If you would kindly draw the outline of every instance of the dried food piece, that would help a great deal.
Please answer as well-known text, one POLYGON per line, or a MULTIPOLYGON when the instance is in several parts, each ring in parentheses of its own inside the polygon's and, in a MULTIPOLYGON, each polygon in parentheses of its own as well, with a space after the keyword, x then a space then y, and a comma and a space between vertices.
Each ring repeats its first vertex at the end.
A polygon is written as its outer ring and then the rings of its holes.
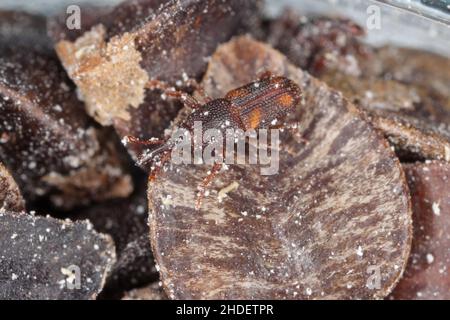
POLYGON ((404 165, 412 197, 413 211, 413 240, 410 258, 403 276, 390 297, 394 299, 450 299, 450 238, 449 234, 450 226, 450 165, 444 162, 432 161, 433 162, 408 164, 404 165))
POLYGON ((133 188, 131 178, 123 168, 113 134, 107 129, 99 129, 83 110, 83 104, 77 99, 74 87, 52 53, 39 52, 29 48, 11 46, 2 48, 0 58, 0 158, 14 175, 26 199, 33 200, 38 197, 49 196, 56 207, 67 208, 109 198, 124 197, 130 194, 133 188))
POLYGON ((86 221, 73 223, 67 220, 63 221, 47 217, 41 217, 20 213, 13 213, 0 211, 0 250, 1 254, 0 263, 0 299, 94 299, 101 290, 106 277, 115 259, 114 245, 109 236, 97 233, 92 229, 92 225, 86 221))
POLYGON ((411 206, 404 174, 398 160, 384 139, 361 115, 356 108, 324 84, 293 66, 277 51, 248 37, 239 37, 219 47, 211 60, 203 84, 212 98, 222 97, 228 91, 251 81, 262 71, 269 71, 289 78, 300 85, 304 93, 304 102, 292 119, 299 121, 299 133, 303 140, 286 130, 280 135, 280 173, 270 176, 261 176, 259 165, 232 165, 218 175, 204 200, 200 211, 194 211, 197 187, 210 167, 198 165, 172 166, 149 186, 150 231, 153 250, 164 288, 169 298, 186 299, 196 298, 209 299, 308 299, 383 298, 390 292, 400 277, 407 261, 411 238, 411 206))
POLYGON ((25 202, 19 189, 16 183, 13 178, 4 166, 0 162, 0 210, 4 210, 8 211, 19 212, 25 211, 25 202))
MULTIPOLYGON (((142 115, 147 119, 162 119, 157 128, 165 128, 176 115, 180 107, 178 103, 166 102, 160 97, 161 92, 148 93, 146 87, 150 79, 164 80, 173 85, 187 86, 186 80, 190 78, 199 79, 205 70, 208 58, 219 44, 237 33, 245 31, 258 15, 260 0, 172 0, 168 2, 147 0, 126 2, 114 10, 109 17, 104 17, 88 31, 74 41, 62 40, 56 44, 56 50, 71 78, 75 81, 86 104, 88 113, 103 125, 114 125, 120 135, 130 134, 145 139, 155 136, 160 138, 164 133, 156 130, 147 122, 142 121, 142 115)), ((137 151, 130 149, 132 155, 136 155, 137 151)))
POLYGON ((373 76, 381 78, 395 80, 405 84, 412 84, 426 89, 448 98, 450 95, 449 89, 450 85, 450 65, 449 58, 421 50, 415 49, 386 46, 376 50, 376 53, 362 67, 366 76, 373 76))
POLYGON ((168 299, 161 286, 158 281, 149 285, 149 286, 137 289, 134 289, 126 293, 124 297, 121 299, 126 300, 166 300, 168 299))
POLYGON ((148 232, 135 240, 128 243, 124 249, 118 253, 119 255, 117 262, 113 267, 110 275, 107 279, 104 289, 102 293, 102 298, 118 298, 123 295, 124 291, 156 281, 159 277, 151 250, 148 232))
POLYGON ((361 42, 361 38, 365 33, 363 28, 348 19, 332 17, 309 17, 303 16, 291 9, 286 9, 280 16, 269 23, 266 39, 267 42, 283 53, 295 64, 301 68, 308 71, 314 75, 321 74, 323 71, 331 69, 348 74, 359 75, 361 74, 360 62, 366 60, 371 53, 372 49, 361 42))
MULTIPOLYGON (((144 140, 154 138, 163 138, 165 133, 165 129, 169 127, 172 121, 177 115, 182 106, 181 102, 170 99, 162 99, 160 90, 154 90, 156 91, 146 93, 144 103, 137 108, 129 108, 130 120, 126 120, 118 118, 114 120, 114 127, 117 133, 121 138, 129 135, 137 137, 144 140)), ((135 159, 146 149, 144 145, 130 143, 125 145, 131 156, 135 159)), ((148 168, 142 168, 146 170, 148 168)))
POLYGON ((369 111, 373 124, 380 129, 383 133, 395 147, 397 152, 402 159, 414 160, 435 159, 450 161, 450 99, 428 89, 412 84, 404 84, 395 80, 371 77, 363 78, 331 72, 321 75, 320 79, 332 87, 342 92, 346 98, 369 111))
MULTIPOLYGON (((119 298, 125 291, 139 286, 143 286, 158 278, 158 274, 155 268, 148 235, 149 231, 147 223, 148 216, 147 209, 146 188, 141 187, 132 197, 125 199, 117 199, 104 203, 89 207, 80 211, 78 215, 72 214, 70 215, 76 219, 88 219, 93 223, 95 230, 112 236, 117 250, 117 260, 112 269, 109 276, 106 280, 105 286, 100 298, 119 298)), ((139 181, 138 185, 145 186, 145 181, 139 181)))

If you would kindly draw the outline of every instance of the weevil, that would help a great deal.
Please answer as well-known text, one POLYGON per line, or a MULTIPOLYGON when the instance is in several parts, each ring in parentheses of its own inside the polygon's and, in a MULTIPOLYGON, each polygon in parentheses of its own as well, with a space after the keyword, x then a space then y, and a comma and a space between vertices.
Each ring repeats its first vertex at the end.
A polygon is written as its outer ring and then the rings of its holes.
MULTIPOLYGON (((211 100, 202 90, 198 90, 204 98, 205 104, 199 103, 193 96, 181 91, 177 91, 161 81, 153 80, 148 83, 148 88, 162 90, 166 96, 181 100, 185 106, 189 107, 194 111, 178 126, 192 133, 194 129, 194 122, 201 121, 203 133, 209 129, 219 129, 223 135, 227 129, 240 129, 244 131, 251 129, 272 128, 274 120, 278 120, 294 110, 299 105, 301 98, 301 88, 291 80, 285 77, 273 75, 266 71, 257 81, 249 83, 243 86, 230 91, 222 98, 211 100)), ((128 135, 125 141, 154 147, 150 151, 141 156, 138 162, 141 166, 150 162, 152 167, 149 177, 150 182, 155 180, 159 172, 170 159, 175 142, 169 139, 158 139, 142 140, 128 135)), ((207 188, 222 167, 222 163, 215 163, 209 173, 203 180, 199 188, 195 209, 199 209, 207 188)))

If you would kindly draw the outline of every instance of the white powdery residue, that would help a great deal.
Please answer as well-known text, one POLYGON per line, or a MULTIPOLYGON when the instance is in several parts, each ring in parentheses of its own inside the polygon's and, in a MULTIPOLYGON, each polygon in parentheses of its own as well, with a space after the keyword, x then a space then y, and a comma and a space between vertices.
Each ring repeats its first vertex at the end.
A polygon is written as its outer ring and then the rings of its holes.
POLYGON ((18 236, 15 232, 13 235, 12 233, 11 239, 14 239, 18 236))
POLYGON ((312 289, 310 288, 306 288, 306 293, 309 297, 312 293, 312 289))
POLYGON ((365 254, 364 253, 361 246, 358 246, 357 251, 356 249, 356 254, 360 257, 361 257, 365 254))
POLYGON ((172 200, 172 196, 169 194, 165 197, 161 198, 161 199, 163 206, 168 207, 170 207, 171 206, 173 202, 172 200))
POLYGON ((437 202, 433 202, 432 205, 432 210, 435 215, 439 216, 441 212, 440 208, 440 204, 437 202))
POLYGON ((137 205, 136 212, 139 214, 144 214, 145 212, 145 207, 141 205, 139 205, 138 207, 137 205))
POLYGON ((18 279, 18 274, 17 276, 14 272, 13 274, 12 272, 11 279, 14 280, 18 279))
POLYGON ((445 160, 449 162, 450 162, 450 147, 446 146, 445 147, 445 160))
POLYGON ((426 259, 428 264, 432 264, 434 261, 434 256, 430 253, 429 252, 426 256, 426 259))

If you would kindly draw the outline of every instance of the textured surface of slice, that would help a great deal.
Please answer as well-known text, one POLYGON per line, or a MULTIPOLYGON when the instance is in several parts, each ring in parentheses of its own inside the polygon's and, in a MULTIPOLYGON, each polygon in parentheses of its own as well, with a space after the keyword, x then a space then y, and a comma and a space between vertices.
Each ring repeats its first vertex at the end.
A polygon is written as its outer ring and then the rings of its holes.
POLYGON ((428 88, 414 84, 407 84, 394 80, 373 77, 363 78, 334 72, 326 74, 322 74, 320 78, 330 86, 342 92, 344 96, 359 106, 368 111, 374 125, 381 130, 395 148, 401 159, 414 159, 418 160, 435 159, 450 161, 450 99, 428 88))
MULTIPOLYGON (((146 178, 139 180, 138 186, 142 186, 130 198, 113 200, 93 206, 70 215, 76 219, 87 219, 91 221, 96 231, 111 235, 114 241, 117 252, 117 260, 106 280, 105 287, 100 297, 101 299, 120 298, 125 291, 138 287, 144 286, 158 279, 158 274, 156 270, 150 246, 149 231, 147 223, 148 216, 145 183, 146 178)), ((146 174, 139 172, 143 176, 146 174)))
POLYGON ((398 299, 439 299, 446 300, 450 299, 450 217, 450 165, 444 162, 435 161, 427 163, 404 164, 404 166, 412 196, 413 212, 413 225, 414 229, 412 247, 408 265, 402 278, 389 298, 398 299))
POLYGON ((0 158, 12 173, 26 198, 34 200, 39 197, 49 196, 56 207, 69 208, 73 206, 110 198, 127 196, 132 190, 131 178, 123 167, 114 139, 118 139, 107 129, 99 129, 84 111, 83 104, 77 99, 75 88, 66 75, 53 53, 37 51, 32 48, 20 47, 13 45, 0 49, 0 158))
POLYGON ((161 1, 139 1, 141 11, 134 8, 136 1, 126 2, 110 14, 116 18, 112 24, 102 19, 88 31, 74 41, 63 40, 56 43, 56 49, 71 78, 75 81, 86 103, 88 112, 104 125, 113 124, 116 119, 132 121, 129 109, 139 107, 145 100, 145 86, 150 78, 168 81, 173 85, 188 78, 199 78, 206 68, 208 58, 213 52, 218 44, 227 40, 236 33, 244 31, 253 16, 257 14, 259 1, 227 0, 209 0, 205 1, 193 0, 169 1, 161 5, 161 1))
POLYGON ((358 110, 338 93, 290 64, 285 57, 268 46, 247 37, 240 37, 220 46, 212 58, 203 82, 207 92, 214 98, 223 97, 227 91, 254 80, 259 72, 268 71, 288 77, 300 85, 305 99, 289 120, 299 121, 298 135, 286 130, 280 136, 279 172, 271 176, 262 176, 259 165, 232 165, 218 175, 199 211, 194 210, 197 189, 210 167, 195 165, 174 166, 149 185, 149 199, 152 212, 149 219, 152 244, 163 284, 169 298, 188 299, 309 299, 382 298, 390 292, 404 270, 410 249, 411 233, 411 208, 408 190, 402 169, 386 140, 364 120, 358 110))
POLYGON ((86 221, 73 223, 69 221, 62 221, 47 217, 40 217, 22 213, 20 214, 0 211, 0 272, 1 276, 0 287, 0 299, 94 299, 102 288, 108 272, 115 260, 115 249, 110 237, 97 233, 92 229, 92 225, 86 221))

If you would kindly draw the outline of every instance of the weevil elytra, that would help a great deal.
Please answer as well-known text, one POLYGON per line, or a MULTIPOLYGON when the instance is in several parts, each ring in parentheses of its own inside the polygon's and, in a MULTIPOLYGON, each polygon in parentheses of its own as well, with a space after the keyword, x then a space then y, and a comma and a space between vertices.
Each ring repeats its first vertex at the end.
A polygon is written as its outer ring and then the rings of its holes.
MULTIPOLYGON (((290 79, 280 76, 275 76, 266 72, 256 81, 230 91, 223 98, 211 100, 203 93, 206 103, 202 105, 193 97, 183 92, 174 90, 162 82, 155 80, 149 81, 148 88, 162 90, 166 96, 179 99, 194 111, 180 124, 180 128, 193 132, 194 128, 194 122, 201 121, 203 133, 209 129, 219 129, 224 135, 227 129, 240 129, 244 131, 251 129, 271 128, 274 120, 278 120, 295 109, 299 105, 301 97, 301 88, 290 79)), ((165 139, 140 140, 131 136, 127 136, 126 141, 154 147, 150 151, 142 156, 138 161, 140 165, 150 163, 152 167, 149 178, 150 182, 156 178, 159 171, 170 159, 175 143, 171 140, 165 139)), ((200 186, 195 209, 199 209, 207 187, 222 167, 222 163, 215 163, 209 174, 204 179, 200 186)))

